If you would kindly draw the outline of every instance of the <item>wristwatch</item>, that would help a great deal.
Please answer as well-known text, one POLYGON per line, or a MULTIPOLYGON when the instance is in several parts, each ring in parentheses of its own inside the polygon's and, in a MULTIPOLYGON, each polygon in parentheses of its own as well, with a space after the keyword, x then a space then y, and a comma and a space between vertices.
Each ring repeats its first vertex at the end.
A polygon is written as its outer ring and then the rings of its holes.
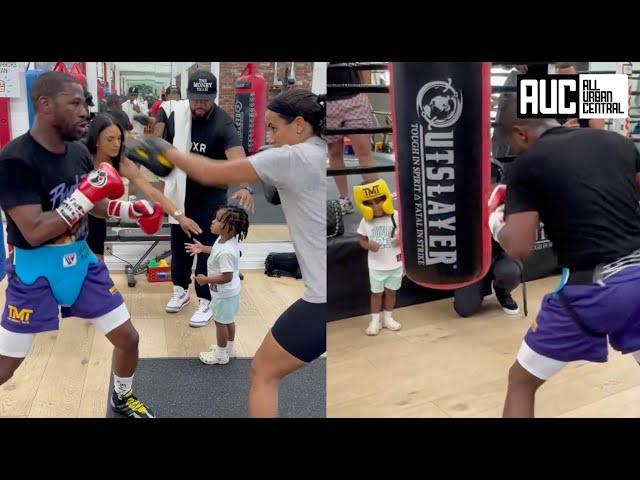
POLYGON ((246 185, 248 186, 244 186, 239 189, 246 189, 252 196, 254 192, 253 190, 250 186, 246 185))
POLYGON ((184 215, 184 211, 183 211, 179 209, 173 213, 172 217, 177 220, 177 217, 182 216, 184 215))

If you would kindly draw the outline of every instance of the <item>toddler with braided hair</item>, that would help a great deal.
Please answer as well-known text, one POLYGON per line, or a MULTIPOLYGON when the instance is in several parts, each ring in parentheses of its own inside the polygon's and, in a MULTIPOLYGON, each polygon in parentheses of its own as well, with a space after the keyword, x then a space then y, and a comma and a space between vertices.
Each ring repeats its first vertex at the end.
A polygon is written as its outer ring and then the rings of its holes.
POLYGON ((200 285, 208 284, 211 291, 212 300, 210 306, 216 329, 216 342, 209 351, 201 352, 199 356, 202 362, 208 364, 227 364, 230 358, 234 357, 235 317, 238 313, 241 284, 239 272, 240 254, 239 242, 245 239, 248 232, 249 225, 248 214, 244 209, 236 206, 226 205, 219 209, 211 224, 211 232, 219 236, 213 246, 206 246, 194 239, 194 243, 185 243, 185 249, 192 255, 203 253, 209 253, 207 277, 201 274, 196 276, 194 280, 200 285))

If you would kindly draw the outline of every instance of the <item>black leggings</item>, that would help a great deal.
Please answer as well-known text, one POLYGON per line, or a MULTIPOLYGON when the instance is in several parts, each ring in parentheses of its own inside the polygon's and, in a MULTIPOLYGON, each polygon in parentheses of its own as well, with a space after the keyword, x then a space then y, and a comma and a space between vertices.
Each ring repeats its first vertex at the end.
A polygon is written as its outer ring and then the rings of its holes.
POLYGON ((326 303, 311 303, 300 298, 286 310, 278 319, 271 330, 272 334, 277 342, 289 353, 303 362, 309 363, 323 354, 326 350, 326 303))
MULTIPOLYGON (((171 267, 172 283, 181 287, 187 290, 192 281, 192 271, 194 258, 185 250, 185 243, 194 243, 193 238, 189 238, 184 232, 179 225, 171 224, 171 267)), ((210 229, 210 225, 216 211, 212 211, 207 213, 208 219, 191 217, 202 229, 203 233, 194 237, 204 245, 213 246, 218 236, 211 233, 210 229)), ((197 254, 197 260, 195 272, 196 275, 200 274, 207 275, 207 262, 209 255, 205 253, 197 254)), ((210 291, 208 285, 201 286, 196 283, 195 288, 198 298, 202 298, 207 300, 211 299, 210 291)))

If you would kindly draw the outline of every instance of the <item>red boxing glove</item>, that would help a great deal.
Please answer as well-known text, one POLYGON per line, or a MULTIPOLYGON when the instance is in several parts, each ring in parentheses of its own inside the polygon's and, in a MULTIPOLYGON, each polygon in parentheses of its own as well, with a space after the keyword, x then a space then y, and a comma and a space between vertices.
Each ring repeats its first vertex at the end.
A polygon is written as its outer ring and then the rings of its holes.
POLYGON ((113 200, 109 202, 107 212, 110 217, 117 217, 126 222, 134 221, 138 223, 143 231, 148 234, 155 234, 162 226, 164 212, 161 204, 154 202, 153 204, 145 200, 137 200, 133 202, 113 200))
POLYGON ((500 231, 504 226, 504 205, 507 188, 505 184, 499 184, 494 189, 490 196, 488 203, 489 213, 489 220, 488 222, 491 233, 495 241, 498 242, 498 236, 500 231))
POLYGON ((93 208, 96 203, 106 198, 113 199, 121 197, 124 193, 124 185, 120 176, 113 166, 107 163, 101 163, 98 168, 90 172, 79 184, 76 190, 60 204, 56 211, 71 228, 93 208))

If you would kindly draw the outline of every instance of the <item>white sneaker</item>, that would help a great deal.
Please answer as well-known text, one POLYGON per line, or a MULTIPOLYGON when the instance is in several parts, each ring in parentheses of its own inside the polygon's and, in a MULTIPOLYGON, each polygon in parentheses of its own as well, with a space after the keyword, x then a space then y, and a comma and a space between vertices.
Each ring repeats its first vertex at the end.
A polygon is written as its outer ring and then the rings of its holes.
POLYGON ((383 327, 393 331, 396 331, 401 329, 401 324, 396 321, 391 317, 382 320, 382 323, 383 327))
POLYGON ((215 345, 210 351, 200 352, 199 357, 202 362, 209 365, 218 364, 227 364, 230 358, 228 352, 218 350, 215 345))
POLYGON ((378 335, 382 328, 382 325, 380 320, 376 320, 378 321, 372 319, 369 325, 365 331, 366 334, 372 336, 378 335))
POLYGON ((165 312, 174 313, 179 312, 182 308, 190 302, 190 296, 188 291, 179 286, 175 285, 173 287, 173 293, 170 299, 165 308, 165 312))
POLYGON ((195 313, 194 313, 189 321, 189 326, 194 327, 201 327, 206 325, 210 322, 212 318, 212 314, 210 308, 210 301, 200 298, 199 301, 199 306, 195 313))

